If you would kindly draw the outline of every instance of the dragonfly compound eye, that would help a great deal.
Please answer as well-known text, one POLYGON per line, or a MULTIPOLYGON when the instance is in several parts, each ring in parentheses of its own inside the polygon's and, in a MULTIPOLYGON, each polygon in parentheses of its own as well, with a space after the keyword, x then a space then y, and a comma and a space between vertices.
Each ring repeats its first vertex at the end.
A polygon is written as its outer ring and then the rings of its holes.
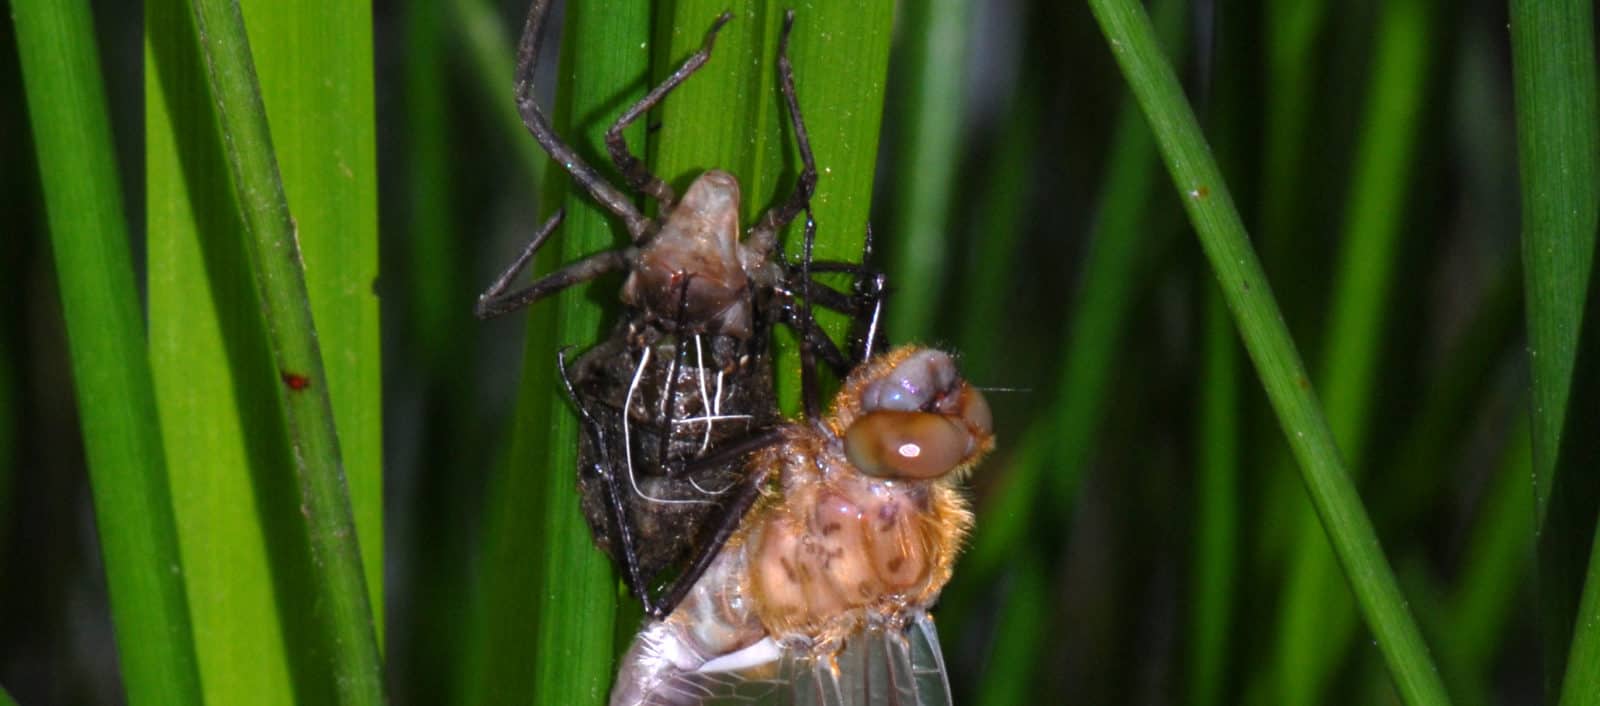
POLYGON ((976 388, 964 385, 959 400, 959 414, 970 427, 980 435, 986 436, 993 432, 993 423, 992 412, 984 395, 976 388))
POLYGON ((960 422, 945 415, 919 412, 877 411, 867 414, 853 422, 845 433, 845 448, 848 459, 862 472, 872 476, 923 480, 937 478, 955 470, 976 448, 977 440, 960 422))
POLYGON ((863 411, 890 410, 907 412, 922 411, 942 411, 935 407, 961 383, 954 363, 949 355, 941 351, 925 349, 915 353, 898 364, 885 376, 866 385, 862 391, 861 402, 863 411))

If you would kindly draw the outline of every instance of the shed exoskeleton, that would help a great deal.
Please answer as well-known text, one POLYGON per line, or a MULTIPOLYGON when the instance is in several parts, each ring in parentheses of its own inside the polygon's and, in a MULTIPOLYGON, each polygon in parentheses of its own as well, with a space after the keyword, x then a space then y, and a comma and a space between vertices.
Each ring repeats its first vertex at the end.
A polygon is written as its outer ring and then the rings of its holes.
MULTIPOLYGON (((627 186, 658 202, 661 218, 650 218, 555 135, 533 97, 533 75, 548 0, 533 1, 519 48, 517 103, 525 124, 536 140, 593 199, 620 218, 632 242, 623 247, 586 256, 519 288, 513 283, 562 221, 559 211, 542 226, 517 258, 479 298, 475 314, 484 319, 509 313, 570 286, 613 272, 627 272, 620 296, 624 314, 609 337, 567 363, 564 352, 559 362, 562 379, 583 424, 579 457, 580 500, 596 542, 621 567, 624 580, 653 617, 668 615, 699 575, 760 493, 745 471, 744 456, 777 441, 780 416, 774 394, 768 337, 774 325, 788 325, 799 334, 806 355, 819 357, 843 375, 849 360, 810 317, 810 301, 875 322, 884 278, 855 263, 810 263, 794 266, 784 259, 777 239, 781 231, 808 206, 818 175, 797 101, 787 47, 794 16, 786 13, 777 62, 779 82, 803 165, 794 189, 740 237, 740 186, 734 175, 712 168, 694 179, 681 198, 630 152, 622 133, 708 61, 718 31, 731 17, 725 13, 714 22, 700 50, 617 119, 606 134, 607 151, 627 186), (849 293, 811 283, 812 270, 855 273, 858 285, 849 293)), ((808 244, 816 225, 808 218, 808 244)))

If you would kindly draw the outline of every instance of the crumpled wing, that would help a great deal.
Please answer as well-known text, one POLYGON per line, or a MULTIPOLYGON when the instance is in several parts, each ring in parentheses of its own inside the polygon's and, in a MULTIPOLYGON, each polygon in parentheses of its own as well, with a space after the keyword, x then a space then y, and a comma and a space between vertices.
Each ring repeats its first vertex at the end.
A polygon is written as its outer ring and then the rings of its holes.
POLYGON ((836 654, 819 656, 797 650, 782 650, 780 659, 736 670, 679 672, 665 676, 638 704, 665 706, 694 706, 768 704, 783 706, 949 706, 951 700, 946 671, 935 627, 930 617, 920 611, 901 628, 870 626, 850 638, 836 654))

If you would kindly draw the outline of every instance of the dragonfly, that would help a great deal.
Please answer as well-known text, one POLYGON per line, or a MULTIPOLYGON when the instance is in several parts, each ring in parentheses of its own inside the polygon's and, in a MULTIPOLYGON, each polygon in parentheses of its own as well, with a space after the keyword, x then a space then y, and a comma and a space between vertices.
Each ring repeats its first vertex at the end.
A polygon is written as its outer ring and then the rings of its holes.
POLYGON ((612 272, 627 272, 620 294, 624 313, 610 336, 568 363, 565 349, 557 356, 561 381, 582 422, 579 452, 580 501, 596 544, 620 567, 624 582, 650 615, 665 618, 688 591, 757 498, 759 487, 750 482, 743 457, 780 440, 768 340, 775 325, 793 327, 805 348, 843 375, 850 360, 810 317, 810 301, 848 313, 873 310, 882 280, 855 263, 810 263, 797 268, 784 258, 777 236, 808 206, 817 184, 817 169, 797 100, 787 49, 795 16, 786 14, 779 46, 778 80, 803 165, 792 192, 760 217, 741 239, 739 182, 732 174, 712 168, 695 178, 681 197, 630 151, 622 133, 709 61, 717 33, 732 17, 726 12, 714 21, 701 47, 662 83, 621 114, 606 133, 607 152, 629 188, 657 202, 660 218, 647 217, 623 191, 606 180, 555 133, 533 96, 536 61, 550 0, 533 0, 518 49, 517 107, 530 134, 593 200, 618 217, 631 239, 627 246, 586 256, 520 287, 514 283, 562 222, 560 210, 542 225, 514 261, 479 298, 475 312, 482 319, 510 313, 564 289, 612 272), (848 293, 808 281, 814 272, 856 272, 859 283, 848 293), (804 308, 797 303, 799 290, 809 292, 804 308))
POLYGON ((750 456, 751 473, 764 487, 762 496, 682 603, 665 619, 647 620, 625 654, 610 698, 612 706, 756 703, 785 704, 949 704, 950 695, 936 629, 928 611, 947 581, 973 516, 958 484, 994 446, 992 415, 984 394, 961 378, 951 355, 935 349, 907 345, 868 359, 847 378, 826 414, 782 426, 783 440, 750 456))

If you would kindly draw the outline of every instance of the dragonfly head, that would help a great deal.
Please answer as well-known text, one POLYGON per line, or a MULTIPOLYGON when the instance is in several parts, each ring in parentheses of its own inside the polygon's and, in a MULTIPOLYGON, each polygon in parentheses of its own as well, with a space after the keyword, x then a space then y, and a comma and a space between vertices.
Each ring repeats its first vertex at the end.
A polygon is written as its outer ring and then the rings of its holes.
POLYGON ((844 435, 846 455, 857 468, 870 476, 922 480, 940 478, 971 467, 993 446, 992 412, 982 393, 961 378, 950 355, 934 349, 906 347, 888 354, 876 365, 870 364, 859 386, 847 386, 846 394, 855 393, 859 411, 847 424, 844 435))

